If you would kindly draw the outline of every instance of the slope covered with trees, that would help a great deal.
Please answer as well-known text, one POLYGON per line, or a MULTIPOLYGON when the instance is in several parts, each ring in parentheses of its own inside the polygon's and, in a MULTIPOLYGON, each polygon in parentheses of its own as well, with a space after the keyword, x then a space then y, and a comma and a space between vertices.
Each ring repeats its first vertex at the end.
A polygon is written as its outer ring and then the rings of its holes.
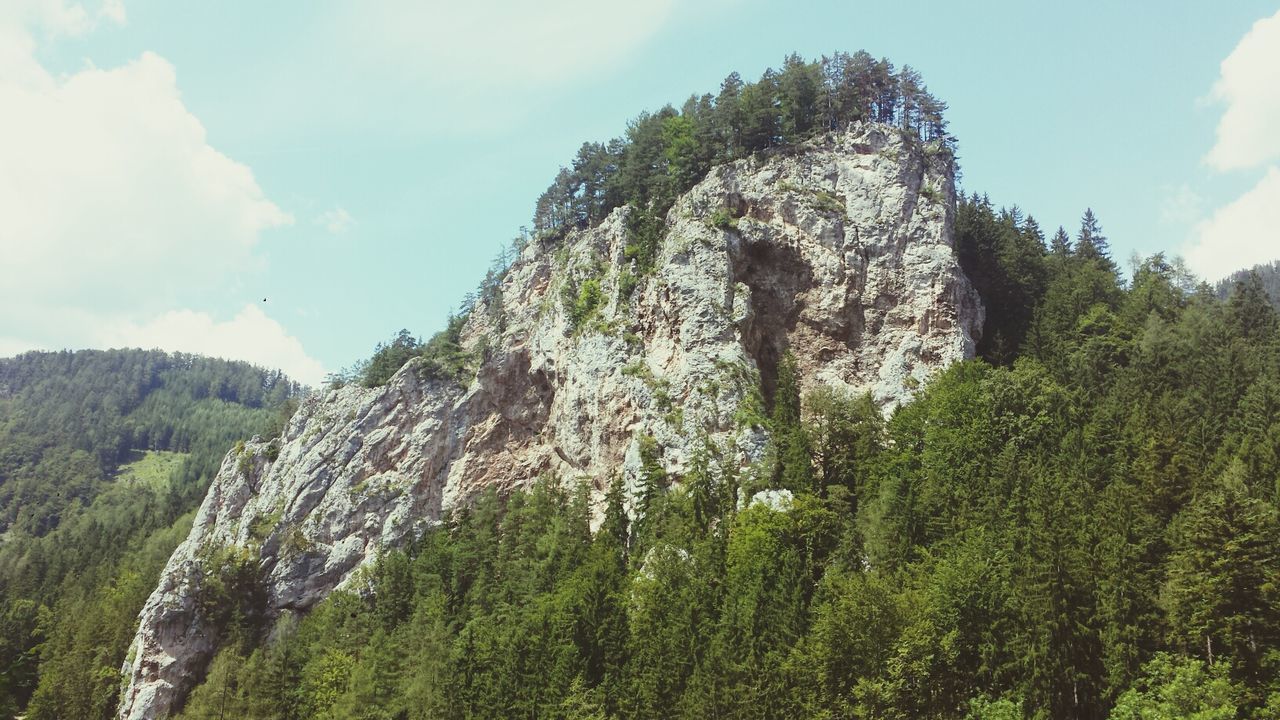
MULTIPOLYGON (((1077 233, 1047 236, 1031 216, 967 195, 957 208, 957 253, 989 311, 979 357, 941 373, 887 420, 869 399, 822 391, 801 397, 793 360, 782 360, 770 405, 753 415, 773 439, 765 462, 739 470, 726 450, 708 444, 679 478, 662 470, 655 438, 642 443, 643 483, 629 491, 615 481, 601 508, 573 478, 544 477, 528 492, 488 493, 406 548, 388 553, 348 590, 336 592, 305 617, 286 615, 269 628, 252 612, 239 621, 181 714, 185 718, 656 718, 1028 718, 1278 717, 1280 709, 1280 319, 1256 281, 1247 278, 1225 299, 1159 254, 1122 276, 1097 217, 1086 210, 1077 233)), ((540 200, 531 241, 553 242, 565 229, 595 223, 612 208, 629 204, 636 271, 657 242, 669 200, 710 164, 768 149, 862 116, 884 121, 923 116, 911 81, 860 54, 810 64, 794 59, 753 86, 727 81, 724 91, 636 120, 623 141, 587 147, 540 200), (827 115, 850 77, 850 112, 827 115), (807 77, 813 104, 785 99, 807 77)), ((423 344, 391 342, 370 381, 423 344)), ((930 138, 936 129, 908 120, 908 128, 930 138)))
POLYGON ((191 514, 230 445, 256 433, 275 433, 294 405, 301 388, 281 374, 240 363, 158 351, 114 350, 23 354, 0 362, 0 715, 8 717, 31 702, 29 717, 108 717, 114 708, 120 668, 137 614, 169 554, 186 533, 191 514))
POLYGON ((1257 280, 1256 284, 1266 293, 1273 305, 1280 309, 1280 261, 1274 261, 1270 263, 1261 264, 1249 269, 1238 271, 1217 283, 1216 288, 1219 296, 1225 299, 1237 288, 1239 283, 1244 282, 1251 288, 1255 283, 1251 276, 1256 276, 1257 280))
POLYGON ((1037 243, 1031 222, 970 199, 970 243, 1025 252, 977 252, 998 287, 1030 276, 1031 313, 1000 319, 1012 337, 996 365, 981 359, 951 367, 886 422, 867 399, 821 392, 802 399, 784 364, 769 423, 775 446, 766 464, 739 474, 711 446, 680 479, 652 464, 628 522, 623 489, 614 485, 598 533, 590 534, 587 490, 547 477, 530 491, 503 498, 491 493, 403 552, 391 553, 353 590, 334 594, 307 618, 286 618, 263 643, 258 628, 222 651, 182 717, 609 717, 1272 717, 1280 701, 1280 596, 1280 352, 1280 318, 1257 294, 1237 292, 1226 302, 1205 286, 1194 286, 1157 255, 1124 281, 1087 232, 1052 249, 1037 243))

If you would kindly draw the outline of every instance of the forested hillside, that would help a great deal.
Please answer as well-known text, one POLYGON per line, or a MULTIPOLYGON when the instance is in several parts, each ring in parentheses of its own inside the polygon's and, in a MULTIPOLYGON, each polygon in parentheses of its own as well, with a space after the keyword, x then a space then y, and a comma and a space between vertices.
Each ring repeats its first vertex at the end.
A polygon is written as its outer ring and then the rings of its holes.
POLYGON ((590 533, 588 491, 569 478, 544 478, 532 491, 503 497, 490 493, 406 550, 388 554, 359 586, 333 595, 305 619, 286 616, 272 631, 243 624, 191 699, 183 718, 688 717, 1042 718, 1275 717, 1280 708, 1280 515, 1280 321, 1254 276, 1242 280, 1226 302, 1155 255, 1127 279, 1118 275, 1092 213, 1074 239, 1061 232, 1048 246, 1032 220, 969 197, 961 206, 960 248, 982 281, 998 334, 983 358, 951 367, 886 422, 868 399, 820 392, 801 398, 784 362, 778 393, 766 420, 775 440, 767 463, 740 475, 722 460, 724 448, 709 447, 677 484, 652 463, 629 522, 622 487, 613 485, 599 532, 590 533))
POLYGON ((114 350, 23 354, 0 362, 0 614, 0 716, 10 716, 31 701, 30 717, 106 717, 114 710, 119 671, 137 614, 164 561, 186 532, 192 512, 225 454, 236 440, 278 431, 301 388, 281 374, 240 363, 158 351, 114 350))
MULTIPOLYGON (((783 358, 767 407, 747 408, 772 437, 765 462, 739 471, 728 448, 708 444, 679 478, 663 471, 656 438, 642 443, 643 483, 632 493, 615 480, 602 508, 576 477, 544 477, 528 492, 486 494, 405 549, 388 552, 364 578, 303 617, 286 614, 270 626, 252 612, 227 620, 226 641, 180 716, 184 718, 709 718, 1182 718, 1280 717, 1280 321, 1257 274, 1241 277, 1226 300, 1158 254, 1124 276, 1112 259, 1099 219, 1087 210, 1077 232, 1046 235, 1031 217, 972 196, 961 199, 956 220, 957 253, 988 311, 979 358, 950 367, 886 420, 870 398, 800 390, 794 360, 783 358)), ((662 197, 681 186, 682 149, 711 150, 700 165, 786 144, 787 77, 827 77, 815 98, 832 98, 832 63, 789 62, 782 74, 733 91, 640 118, 617 145, 586 148, 539 202, 535 238, 550 243, 566 228, 592 224, 611 206, 632 205, 635 268, 661 238, 662 197), (761 93, 769 140, 742 140, 753 103, 748 88, 761 93), (702 127, 710 139, 682 142, 682 131, 702 127), (603 187, 589 169, 604 157, 603 187)), ((409 341, 381 347, 379 361, 394 367, 425 347, 409 341)), ((901 111, 900 93, 839 118, 844 123, 879 106, 901 111)), ((802 114, 809 132, 822 132, 823 100, 802 114)), ((391 372, 380 366, 362 379, 375 385, 391 372)))
POLYGON ((1217 290, 1220 297, 1227 298, 1240 281, 1249 281, 1249 274, 1257 274, 1263 289, 1269 296, 1273 305, 1280 309, 1280 261, 1274 261, 1270 263, 1261 264, 1249 269, 1238 271, 1217 284, 1217 290))
MULTIPOLYGON (((803 393, 796 355, 783 352, 769 380, 738 407, 732 422, 769 431, 763 460, 742 468, 737 450, 694 435, 701 448, 674 476, 655 434, 640 437, 638 487, 610 478, 602 500, 582 477, 543 475, 526 490, 488 490, 380 559, 308 612, 269 617, 259 546, 202 544, 191 597, 219 649, 178 717, 415 720, 429 718, 1280 718, 1280 319, 1266 273, 1245 273, 1220 293, 1159 254, 1124 274, 1113 260, 1099 217, 1086 210, 1077 231, 1046 233, 1032 216, 969 194, 955 208, 955 254, 987 310, 976 358, 942 371, 887 417, 873 399, 825 388, 803 393)), ((136 351, 29 354, 0 364, 0 712, 37 719, 113 717, 136 617, 221 459, 238 438, 277 433, 299 388, 278 374, 235 363, 136 351)), ((753 83, 731 74, 719 90, 635 119, 622 139, 585 145, 538 201, 532 229, 517 240, 549 251, 622 207, 626 233, 617 291, 624 301, 651 279, 675 201, 718 163, 793 152, 857 121, 876 122, 932 158, 955 151, 937 102, 914 73, 859 52, 808 62, 794 55, 753 83)), ((463 348, 466 313, 484 311, 501 327, 503 281, 512 261, 505 254, 446 330, 424 344, 404 330, 333 384, 383 385, 415 357, 424 383, 470 383, 488 348, 463 348)), ((606 298, 596 278, 548 294, 572 314, 570 334, 612 331, 591 326, 606 298)), ((296 524, 272 540, 281 554, 305 558, 312 542, 296 524)), ((707 225, 730 234, 744 217, 727 205, 707 225)), ((813 193, 804 202, 836 217, 846 210, 836 198, 813 193)), ((363 505, 386 500, 374 482, 350 490, 363 505)), ((275 533, 280 511, 261 519, 257 543, 275 533)), ((655 381, 672 419, 684 409, 655 381)))

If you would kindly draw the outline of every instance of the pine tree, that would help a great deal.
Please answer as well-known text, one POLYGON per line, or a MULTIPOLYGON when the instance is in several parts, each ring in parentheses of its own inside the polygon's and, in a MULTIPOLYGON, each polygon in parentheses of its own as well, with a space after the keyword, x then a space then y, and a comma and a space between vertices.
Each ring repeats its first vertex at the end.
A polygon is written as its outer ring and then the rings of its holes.
POLYGON ((1050 245, 1050 251, 1055 258, 1065 258, 1071 255, 1073 250, 1069 236, 1063 227, 1059 226, 1052 239, 1050 245))
POLYGON ((771 429, 775 451, 774 485, 795 492, 814 490, 815 478, 812 463, 813 452, 808 432, 801 422, 801 396, 799 370, 795 357, 788 350, 778 364, 776 388, 774 393, 771 429))
POLYGON ((1103 235, 1096 217, 1091 209, 1086 209, 1081 221, 1081 227, 1076 239, 1076 254, 1084 259, 1095 260, 1110 264, 1109 245, 1107 238, 1103 235))
POLYGON ((819 88, 821 82, 819 66, 815 63, 807 63, 794 53, 784 59, 783 68, 778 78, 778 85, 782 138, 784 142, 791 143, 802 141, 811 134, 818 116, 819 88))
POLYGON ((1181 650, 1198 656, 1211 665, 1224 661, 1235 664, 1235 676, 1256 687, 1260 677, 1264 652, 1280 641, 1280 522, 1275 507, 1250 495, 1244 481, 1242 468, 1236 464, 1227 470, 1214 486, 1195 498, 1177 519, 1163 598, 1169 617, 1171 638, 1181 650))

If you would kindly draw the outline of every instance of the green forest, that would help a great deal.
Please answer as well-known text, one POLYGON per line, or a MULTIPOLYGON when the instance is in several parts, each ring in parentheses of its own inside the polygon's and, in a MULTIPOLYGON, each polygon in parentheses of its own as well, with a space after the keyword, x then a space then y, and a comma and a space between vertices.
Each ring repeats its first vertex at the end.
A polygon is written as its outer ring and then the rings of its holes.
POLYGON ((966 196, 958 217, 959 252, 988 304, 990 334, 979 359, 952 366, 886 420, 868 398, 798 392, 793 363, 784 360, 766 422, 774 440, 766 463, 738 472, 709 444, 683 478, 666 477, 648 441, 644 482, 632 498, 614 481, 596 534, 587 488, 550 477, 506 498, 488 492, 408 548, 385 555, 352 590, 334 593, 306 617, 285 616, 271 628, 242 625, 212 663, 206 681, 192 695, 182 718, 710 718, 1280 718, 1280 352, 1280 320, 1256 274, 1243 277, 1225 299, 1158 255, 1123 277, 1111 259, 1098 219, 1088 212, 1078 233, 1045 239, 1033 219, 966 196))
POLYGON ((888 59, 877 60, 863 50, 851 55, 839 52, 812 62, 791 53, 779 69, 767 69, 756 82, 745 82, 736 71, 724 80, 717 94, 691 95, 678 112, 669 105, 653 113, 643 113, 629 124, 625 136, 603 143, 584 143, 568 168, 564 166, 536 204, 533 225, 535 235, 543 238, 598 223, 615 208, 626 205, 632 209, 631 223, 662 221, 675 199, 703 178, 712 166, 766 151, 790 146, 859 121, 896 125, 924 142, 935 141, 954 151, 954 139, 946 133, 945 105, 929 93, 918 73, 907 66, 897 70, 888 59))
POLYGON ((11 717, 25 707, 29 718, 111 718, 119 691, 119 672, 141 608, 169 555, 188 532, 192 515, 231 444, 256 434, 277 434, 295 405, 302 388, 281 374, 242 363, 157 351, 115 350, 107 351, 33 352, 0 361, 0 716, 11 717))
MULTIPOLYGON (((976 358, 941 372, 887 418, 869 397, 801 391, 794 358, 783 357, 766 401, 750 415, 772 438, 764 461, 744 469, 708 440, 680 478, 664 472, 656 439, 642 438, 643 477, 636 488, 612 477, 598 505, 586 483, 543 476, 524 491, 484 493, 404 548, 390 548, 352 584, 304 614, 271 618, 244 605, 259 596, 254 565, 233 558, 237 606, 219 613, 222 646, 178 717, 186 719, 667 718, 1199 718, 1280 718, 1280 323, 1273 266, 1210 287, 1161 254, 1119 267, 1097 216, 1086 210, 1077 230, 1046 233, 1031 215, 967 193, 956 210, 956 254, 988 311, 976 358)), ((136 615, 227 449, 239 438, 277 433, 300 389, 281 375, 237 363, 143 351, 27 354, 0 364, 0 714, 35 719, 112 717, 136 615)), ((614 142, 586 145, 538 201, 532 229, 516 242, 551 244, 625 206, 629 270, 639 284, 651 270, 672 202, 717 163, 779 151, 861 119, 895 125, 909 138, 954 153, 938 102, 913 72, 867 54, 839 54, 810 63, 794 55, 752 84, 732 74, 718 92, 641 116, 614 142)), ((505 253, 445 331, 423 343, 404 330, 334 382, 378 386, 411 359, 436 378, 468 383, 474 359, 460 344, 466 312, 501 312, 501 281, 511 260, 505 253)))

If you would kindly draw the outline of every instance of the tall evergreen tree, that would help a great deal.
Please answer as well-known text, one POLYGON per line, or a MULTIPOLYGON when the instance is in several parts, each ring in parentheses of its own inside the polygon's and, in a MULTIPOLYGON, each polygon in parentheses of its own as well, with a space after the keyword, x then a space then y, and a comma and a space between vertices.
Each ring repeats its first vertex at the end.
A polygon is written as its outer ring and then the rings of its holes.
POLYGON ((1076 237, 1075 251, 1077 255, 1087 260, 1093 260, 1110 263, 1109 244, 1107 239, 1102 233, 1101 227, 1091 208, 1086 210, 1082 217, 1080 230, 1076 237))

